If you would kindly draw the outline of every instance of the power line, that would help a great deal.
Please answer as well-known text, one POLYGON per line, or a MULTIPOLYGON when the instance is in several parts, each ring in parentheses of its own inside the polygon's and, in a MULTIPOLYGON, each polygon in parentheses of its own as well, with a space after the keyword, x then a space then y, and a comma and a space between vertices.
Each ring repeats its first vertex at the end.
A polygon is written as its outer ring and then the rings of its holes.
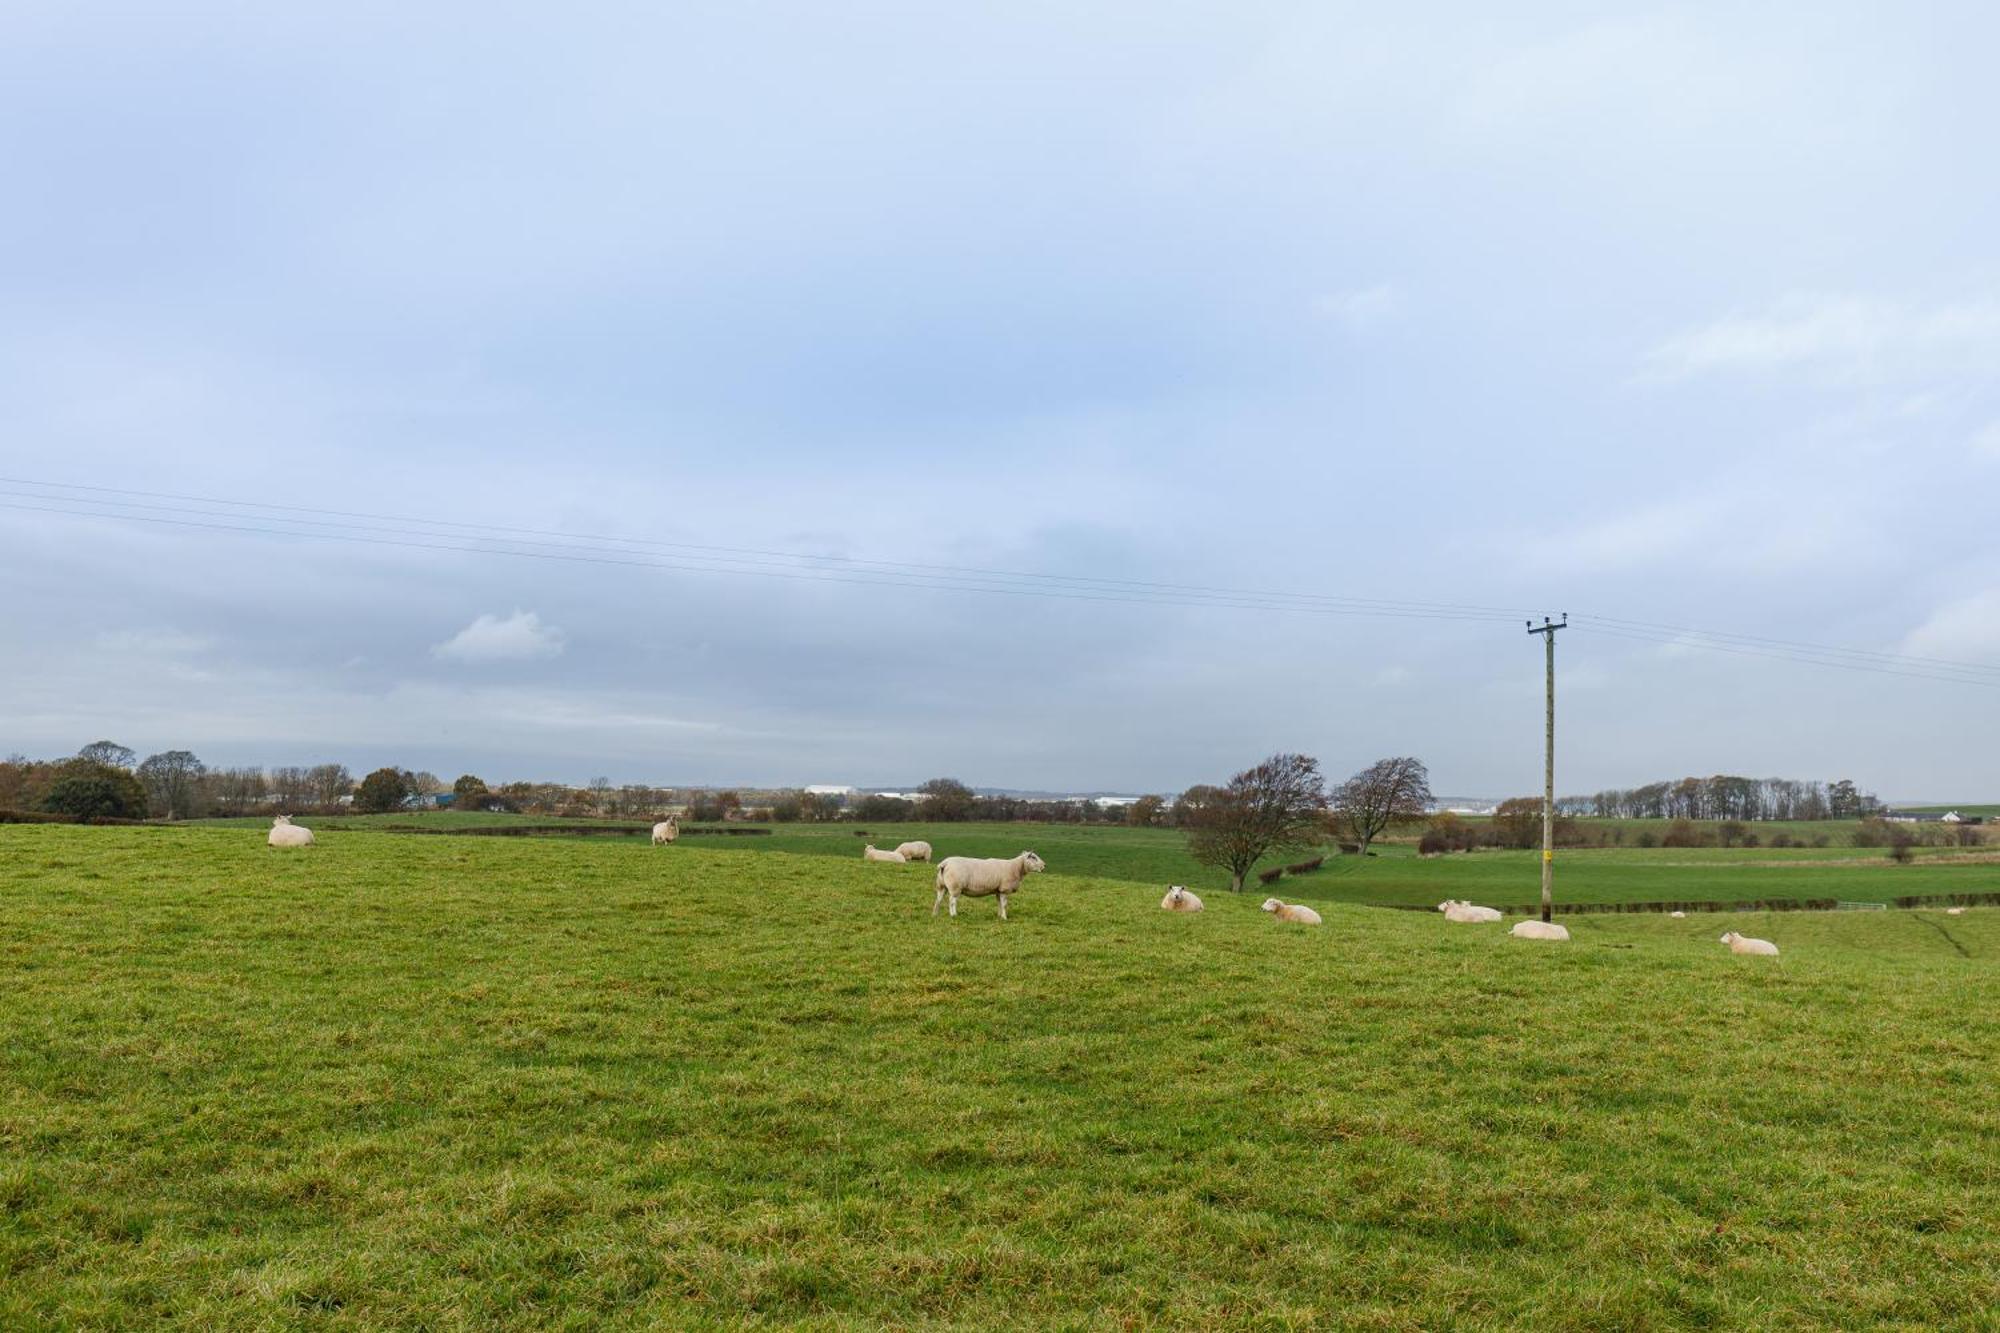
MULTIPOLYGON (((0 476, 0 485, 36 490, 0 490, 0 508, 85 518, 262 536, 688 573, 1101 603, 1304 613, 1330 616, 1505 623, 1522 615, 1518 609, 1459 603, 1358 597, 879 559, 545 530, 0 476)), ((1897 677, 2000 688, 2000 666, 1685 627, 1621 617, 1577 613, 1572 626, 1588 634, 1897 677)))
MULTIPOLYGON (((724 572, 792 577, 811 570, 812 580, 1016 593, 1180 605, 1246 606, 1252 609, 1298 609, 1323 613, 1465 620, 1507 620, 1515 610, 1454 604, 1323 595, 863 559, 614 537, 572 536, 534 530, 223 500, 103 487, 75 487, 100 492, 235 506, 242 514, 133 501, 0 491, 17 499, 43 502, 0 507, 261 534, 363 541, 357 534, 382 534, 366 544, 417 545, 425 549, 572 559, 691 572, 724 572), (675 552, 672 559, 639 559, 649 546, 675 552), (266 508, 293 514, 326 514, 329 518, 295 518, 255 511, 266 508), (381 519, 387 526, 346 521, 354 518, 381 519), (270 524, 305 526, 324 530, 303 532, 270 524), (462 527, 466 533, 434 532, 436 527, 462 527), (478 531, 537 535, 487 537, 478 531), (227 519, 226 523, 206 523, 198 519, 227 519), (557 534, 563 541, 539 540, 557 534), (151 515, 123 511, 149 509, 151 515)), ((56 489, 60 484, 0 478, 0 482, 56 489)))
MULTIPOLYGON (((771 557, 816 568, 832 567, 863 572, 915 573, 928 577, 954 578, 965 576, 1210 596, 1243 597, 1347 608, 1380 607, 1399 611, 1454 612, 1485 618, 1511 619, 1523 613, 1514 608, 1197 585, 927 563, 880 560, 754 548, 663 541, 652 539, 555 532, 548 530, 234 500, 171 493, 0 477, 0 484, 217 505, 254 512, 240 516, 263 521, 444 537, 456 534, 423 532, 421 528, 452 528, 466 531, 465 540, 505 541, 516 544, 590 550, 607 546, 620 555, 628 548, 715 553, 711 556, 680 555, 676 558, 771 557), (387 529, 327 520, 367 519, 395 525, 387 529), (281 519, 279 513, 317 515, 323 518, 281 519), (560 538, 554 543, 525 539, 560 538)), ((218 517, 239 517, 153 504, 95 500, 59 495, 20 495, 16 498, 158 510, 218 517)))
POLYGON ((1889 666, 1714 642, 1692 641, 1676 634, 1659 634, 1574 622, 1570 627, 1588 634, 1613 637, 1632 641, 1783 661, 1879 675, 1962 684, 1983 688, 2000 688, 2000 681, 1984 675, 1897 669, 1889 666))
POLYGON ((260 535, 337 541, 356 544, 696 573, 718 573, 809 582, 983 593, 1030 598, 1144 605, 1300 612, 1307 614, 1467 621, 1505 619, 1492 614, 1361 606, 1347 607, 1277 603, 1250 598, 1148 596, 1079 589, 1045 588, 877 576, 847 576, 834 572, 688 565, 660 559, 622 558, 607 554, 570 554, 455 542, 414 540, 420 533, 404 537, 371 537, 348 532, 302 532, 243 523, 226 523, 29 504, 0 500, 0 508, 118 521, 260 535))
POLYGON ((2000 665, 1974 663, 1916 655, 1839 647, 1805 642, 1707 630, 1606 616, 1584 615, 1578 617, 1606 625, 1663 632, 1726 642, 1772 646, 1893 663, 1924 664, 2000 675, 2000 665))

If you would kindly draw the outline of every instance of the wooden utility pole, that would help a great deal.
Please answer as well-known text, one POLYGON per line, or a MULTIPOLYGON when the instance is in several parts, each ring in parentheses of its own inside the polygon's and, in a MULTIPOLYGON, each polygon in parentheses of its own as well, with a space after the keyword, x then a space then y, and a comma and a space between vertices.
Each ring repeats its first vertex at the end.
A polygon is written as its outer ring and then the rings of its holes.
POLYGON ((1545 641, 1546 659, 1545 784, 1542 820, 1541 896, 1541 920, 1548 923, 1552 916, 1553 837, 1555 728, 1555 633, 1568 625, 1566 611, 1560 623, 1545 617, 1541 627, 1528 622, 1528 633, 1542 635, 1545 641))

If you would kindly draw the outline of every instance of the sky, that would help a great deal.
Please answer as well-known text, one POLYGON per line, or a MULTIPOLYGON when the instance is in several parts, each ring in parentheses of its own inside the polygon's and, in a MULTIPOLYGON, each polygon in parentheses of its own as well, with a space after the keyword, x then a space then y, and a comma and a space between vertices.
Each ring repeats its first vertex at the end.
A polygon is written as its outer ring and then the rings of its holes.
POLYGON ((0 675, 0 751, 52 757, 101 737, 226 764, 339 763, 583 782, 902 785, 945 774, 985 787, 1171 792, 1295 749, 1340 776, 1386 754, 1422 757, 1439 793, 1502 796, 1540 789, 1543 656, 1522 619, 1559 614, 1559 787, 1568 792, 1709 772, 1853 779, 1891 799, 2000 800, 2000 178, 1992 171, 2000 10, 1968 5, 1185 4, 0 6, 0 675), (1492 614, 1361 616, 1138 589, 1142 583, 1490 609, 1492 614), (1772 645, 1689 637, 1684 628, 1881 653, 1836 670, 1772 645), (1022 572, 993 592, 861 561, 1022 572))

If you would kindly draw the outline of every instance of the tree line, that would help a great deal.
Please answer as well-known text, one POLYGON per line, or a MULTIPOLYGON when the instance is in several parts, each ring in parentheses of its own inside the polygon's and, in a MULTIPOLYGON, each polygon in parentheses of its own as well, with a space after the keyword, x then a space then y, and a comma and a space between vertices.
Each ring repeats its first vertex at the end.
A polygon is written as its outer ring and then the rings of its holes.
POLYGON ((1861 791, 1852 780, 1842 779, 1828 783, 1777 778, 1756 779, 1731 775, 1718 775, 1705 778, 1688 777, 1626 789, 1609 789, 1585 796, 1568 796, 1557 799, 1557 812, 1569 815, 1614 818, 1768 821, 1812 821, 1863 818, 1886 808, 1873 794, 1861 791))

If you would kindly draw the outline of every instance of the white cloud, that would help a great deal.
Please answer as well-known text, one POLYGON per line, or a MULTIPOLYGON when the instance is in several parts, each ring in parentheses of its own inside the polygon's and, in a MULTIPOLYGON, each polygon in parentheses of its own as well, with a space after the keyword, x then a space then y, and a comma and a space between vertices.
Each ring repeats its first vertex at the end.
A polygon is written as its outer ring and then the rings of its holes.
POLYGON ((2000 462, 2000 420, 1996 420, 1977 433, 1970 442, 1974 456, 2000 462))
POLYGON ((542 624, 536 613, 517 610, 505 618, 483 614, 447 641, 433 647, 432 655, 440 659, 472 663, 547 659, 562 654, 567 638, 562 630, 542 624))
POLYGON ((1649 353, 1646 370, 1652 378, 1675 380, 1710 374, 1756 374, 1805 369, 1840 380, 1979 373, 2000 367, 2000 300, 1979 299, 1925 308, 1848 296, 1791 295, 1758 313, 1733 312, 1707 325, 1672 336, 1649 353))
POLYGON ((210 645, 207 638, 174 630, 118 630, 100 632, 96 637, 97 647, 108 653, 141 658, 186 657, 205 651, 210 645))
POLYGON ((1362 332, 1392 320, 1403 311, 1403 299, 1398 289, 1385 283, 1360 289, 1323 296, 1314 305, 1320 315, 1337 320, 1353 332, 1362 332))
POLYGON ((1900 651, 1907 654, 1953 661, 2000 664, 2000 586, 1944 604, 1903 640, 1900 651))

